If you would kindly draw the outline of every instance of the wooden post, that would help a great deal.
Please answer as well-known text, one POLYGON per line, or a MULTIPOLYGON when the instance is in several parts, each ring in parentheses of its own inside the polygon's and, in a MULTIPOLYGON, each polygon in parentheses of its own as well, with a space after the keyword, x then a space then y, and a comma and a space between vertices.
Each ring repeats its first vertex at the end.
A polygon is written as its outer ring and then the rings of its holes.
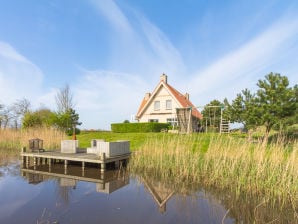
POLYGON ((51 172, 51 158, 48 158, 49 172, 51 172))
POLYGON ((26 147, 22 147, 21 149, 21 153, 27 152, 26 151, 26 147))
POLYGON ((106 154, 104 153, 102 153, 101 156, 102 161, 101 166, 101 172, 104 172, 106 168, 106 163, 105 162, 106 158, 106 154))
POLYGON ((29 158, 30 157, 26 156, 26 168, 30 167, 29 166, 29 158))
POLYGON ((82 161, 82 175, 84 178, 85 174, 85 163, 86 162, 82 161))
POLYGON ((67 175, 67 167, 68 161, 66 160, 64 160, 64 174, 67 175))
POLYGON ((119 169, 120 165, 120 161, 115 161, 115 168, 118 169, 119 169))

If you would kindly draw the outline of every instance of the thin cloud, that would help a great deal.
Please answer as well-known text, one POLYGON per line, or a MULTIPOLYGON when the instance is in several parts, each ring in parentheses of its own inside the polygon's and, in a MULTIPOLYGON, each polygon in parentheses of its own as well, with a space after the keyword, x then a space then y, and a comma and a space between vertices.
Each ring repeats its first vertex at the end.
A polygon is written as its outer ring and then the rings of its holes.
POLYGON ((132 32, 131 26, 127 18, 126 17, 114 1, 110 0, 103 0, 99 1, 95 0, 91 0, 92 4, 95 6, 99 13, 103 15, 111 24, 112 26, 113 27, 119 31, 124 32, 127 34, 132 32))
POLYGON ((179 52, 162 31, 139 12, 134 9, 121 10, 121 8, 113 1, 108 1, 109 4, 92 1, 92 2, 99 14, 108 20, 114 29, 114 33, 110 34, 110 51, 107 56, 109 59, 109 64, 116 70, 124 71, 127 73, 133 73, 141 75, 148 80, 153 76, 158 76, 164 72, 177 76, 185 67, 179 52))
POLYGON ((79 79, 74 87, 74 93, 77 103, 77 109, 80 115, 80 119, 84 121, 82 127, 100 127, 106 129, 110 129, 110 123, 117 122, 121 122, 127 119, 129 120, 131 115, 135 114, 139 104, 144 96, 144 89, 148 89, 147 85, 139 76, 123 73, 100 70, 83 70, 81 78, 79 79))
POLYGON ((0 95, 3 96, 2 100, 4 104, 9 104, 17 99, 23 98, 24 97, 30 100, 36 99, 39 94, 40 94, 43 77, 42 71, 33 63, 21 54, 10 45, 4 42, 0 42, 0 95))
POLYGON ((216 92, 220 92, 224 93, 224 89, 238 88, 230 85, 233 81, 244 78, 248 76, 251 78, 255 78, 255 82, 271 71, 267 71, 273 64, 282 58, 283 54, 287 54, 287 51, 291 50, 292 44, 297 45, 298 23, 298 18, 292 19, 284 19, 274 24, 261 34, 238 49, 224 56, 206 68, 196 73, 190 83, 191 92, 197 97, 204 94, 205 95, 216 92), (267 72, 264 74, 259 75, 261 72, 267 72))

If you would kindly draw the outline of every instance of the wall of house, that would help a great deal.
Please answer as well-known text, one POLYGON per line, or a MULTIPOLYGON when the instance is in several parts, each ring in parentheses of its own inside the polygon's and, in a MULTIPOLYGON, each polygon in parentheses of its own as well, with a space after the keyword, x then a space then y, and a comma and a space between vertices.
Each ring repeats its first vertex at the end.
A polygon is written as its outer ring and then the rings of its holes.
POLYGON ((176 119, 176 108, 180 107, 178 103, 170 94, 167 89, 165 89, 162 85, 161 88, 155 95, 153 100, 148 106, 142 117, 140 118, 139 122, 148 122, 154 120, 156 120, 161 123, 165 123, 169 121, 166 119, 176 119), (160 106, 159 110, 156 110, 154 105, 156 101, 160 101, 160 106), (171 109, 167 109, 166 104, 167 100, 171 100, 171 109))

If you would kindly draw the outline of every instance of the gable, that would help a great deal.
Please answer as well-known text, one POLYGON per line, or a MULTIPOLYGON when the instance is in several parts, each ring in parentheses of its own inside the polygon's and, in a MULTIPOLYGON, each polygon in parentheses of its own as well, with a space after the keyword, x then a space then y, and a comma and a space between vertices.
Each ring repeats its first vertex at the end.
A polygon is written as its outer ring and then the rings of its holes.
POLYGON ((165 106, 167 100, 171 100, 171 106, 173 109, 178 108, 179 108, 182 106, 179 102, 173 95, 171 91, 166 87, 164 83, 160 83, 156 88, 152 94, 149 99, 145 100, 147 99, 144 98, 140 106, 139 110, 137 114, 137 118, 141 116, 148 111, 154 111, 154 102, 159 101, 160 103, 161 108, 166 108, 166 104, 165 106))
POLYGON ((151 95, 147 98, 145 97, 142 102, 140 106, 137 115, 138 119, 139 118, 147 111, 154 111, 154 103, 155 101, 159 101, 163 103, 164 105, 167 100, 171 100, 172 102, 172 108, 186 108, 191 107, 192 109, 192 116, 193 116, 199 119, 203 119, 201 114, 193 104, 189 101, 188 96, 186 96, 182 94, 177 90, 171 86, 165 81, 161 80, 151 95))

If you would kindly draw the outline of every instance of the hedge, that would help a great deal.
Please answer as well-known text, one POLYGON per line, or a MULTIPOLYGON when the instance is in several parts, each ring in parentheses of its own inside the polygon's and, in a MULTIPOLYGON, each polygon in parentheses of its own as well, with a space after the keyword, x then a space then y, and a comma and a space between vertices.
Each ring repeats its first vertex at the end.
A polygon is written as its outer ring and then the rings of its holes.
POLYGON ((167 129, 169 128, 169 124, 167 123, 161 123, 151 122, 149 123, 117 123, 111 124, 111 128, 112 132, 119 133, 127 133, 154 132, 159 132, 165 129, 167 129))

